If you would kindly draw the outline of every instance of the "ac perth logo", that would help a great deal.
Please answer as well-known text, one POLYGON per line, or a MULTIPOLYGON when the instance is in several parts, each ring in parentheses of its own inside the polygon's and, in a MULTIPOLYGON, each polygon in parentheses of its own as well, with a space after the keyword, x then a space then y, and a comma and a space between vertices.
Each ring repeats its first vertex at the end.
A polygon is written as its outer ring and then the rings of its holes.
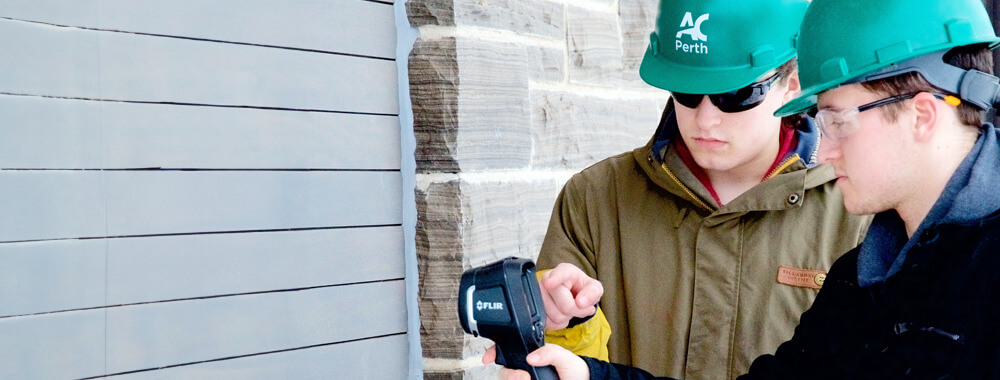
POLYGON ((477 311, 482 311, 483 309, 492 310, 503 310, 503 304, 498 302, 488 302, 476 301, 476 307, 477 311))
POLYGON ((691 27, 688 29, 682 30, 677 33, 676 38, 680 39, 682 35, 686 34, 690 35, 693 40, 698 41, 707 41, 707 36, 701 32, 701 24, 709 18, 709 14, 702 15, 695 21, 693 21, 693 15, 687 11, 681 23, 680 27, 691 27))
POLYGON ((702 23, 709 19, 709 14, 704 14, 700 16, 695 20, 690 12, 687 11, 681 22, 680 27, 683 28, 688 27, 677 32, 676 39, 675 50, 681 50, 685 52, 700 54, 708 54, 708 46, 703 43, 697 42, 692 44, 684 43, 681 39, 683 35, 688 35, 694 41, 707 41, 707 36, 701 30, 702 23))

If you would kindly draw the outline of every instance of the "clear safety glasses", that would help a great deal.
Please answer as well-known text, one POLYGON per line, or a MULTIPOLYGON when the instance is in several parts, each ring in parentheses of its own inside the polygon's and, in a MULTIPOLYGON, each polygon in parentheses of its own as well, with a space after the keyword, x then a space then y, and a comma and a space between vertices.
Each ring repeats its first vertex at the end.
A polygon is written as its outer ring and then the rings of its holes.
MULTIPOLYGON (((882 99, 853 108, 844 110, 826 109, 813 110, 809 113, 815 120, 819 130, 824 138, 837 142, 858 130, 861 127, 856 115, 862 112, 895 103, 911 99, 920 93, 918 92, 893 96, 882 99)), ((945 100, 950 104, 955 105, 960 102, 954 96, 939 94, 931 94, 940 99, 945 100)))

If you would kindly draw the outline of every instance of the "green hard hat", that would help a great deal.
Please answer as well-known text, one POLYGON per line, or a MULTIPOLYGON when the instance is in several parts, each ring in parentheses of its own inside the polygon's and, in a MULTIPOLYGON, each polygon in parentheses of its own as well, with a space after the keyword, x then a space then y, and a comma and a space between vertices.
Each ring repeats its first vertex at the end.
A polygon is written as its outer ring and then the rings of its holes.
MULTIPOLYGON (((976 44, 987 44, 992 48, 999 43, 982 0, 814 0, 806 13, 798 39, 799 61, 799 77, 802 88, 802 94, 777 110, 776 117, 807 111, 816 106, 816 94, 844 84, 866 81, 914 71, 921 72, 928 81, 941 88, 959 94, 962 88, 979 87, 990 76, 978 72, 974 81, 971 75, 963 81, 964 74, 970 72, 942 63, 940 58, 948 50, 955 47, 976 44), (949 78, 936 80, 939 75, 949 78), (935 59, 921 59, 924 55, 935 59)), ((973 102, 981 106, 992 101, 988 95, 969 94, 966 98, 983 98, 973 102)))
POLYGON ((698 94, 715 94, 735 90, 753 83, 763 75, 795 57, 794 39, 808 4, 808 0, 759 0, 735 2, 731 0, 660 0, 655 30, 650 36, 650 42, 640 67, 640 77, 650 85, 670 91, 698 94))

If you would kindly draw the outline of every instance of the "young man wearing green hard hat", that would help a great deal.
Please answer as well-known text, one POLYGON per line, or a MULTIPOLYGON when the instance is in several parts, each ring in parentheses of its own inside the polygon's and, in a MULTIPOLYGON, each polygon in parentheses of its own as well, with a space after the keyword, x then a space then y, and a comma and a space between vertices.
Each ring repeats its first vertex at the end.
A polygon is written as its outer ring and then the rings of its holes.
POLYGON ((550 330, 546 340, 568 347, 581 354, 639 366, 663 376, 728 379, 746 370, 757 355, 772 351, 791 336, 800 314, 810 305, 835 259, 859 244, 869 218, 849 216, 833 183, 833 170, 817 164, 818 134, 810 120, 801 116, 774 117, 774 111, 799 93, 793 40, 808 3, 804 0, 760 0, 736 4, 723 0, 661 0, 654 34, 639 71, 645 82, 672 93, 657 131, 647 145, 600 162, 569 179, 557 201, 538 261, 540 269, 554 268, 541 278, 550 330))
MULTIPOLYGON (((804 313, 792 339, 780 345, 775 354, 758 357, 743 379, 826 378, 952 378, 957 379, 1000 378, 1000 190, 1000 132, 982 119, 1000 102, 1000 80, 992 75, 991 49, 1000 43, 980 0, 814 0, 805 16, 798 41, 803 94, 778 110, 777 115, 812 112, 823 135, 820 159, 833 165, 846 207, 853 213, 877 213, 863 243, 836 262, 812 307, 804 313)), ((531 364, 555 364, 565 379, 645 379, 653 376, 638 369, 578 357, 548 345, 528 358, 531 364)))

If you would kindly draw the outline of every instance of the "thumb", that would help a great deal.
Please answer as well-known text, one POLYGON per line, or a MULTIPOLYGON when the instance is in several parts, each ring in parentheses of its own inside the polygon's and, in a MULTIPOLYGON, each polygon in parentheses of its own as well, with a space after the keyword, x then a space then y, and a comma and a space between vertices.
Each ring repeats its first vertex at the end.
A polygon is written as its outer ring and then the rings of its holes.
POLYGON ((583 359, 562 347, 552 344, 546 344, 546 345, 534 351, 526 357, 526 361, 531 365, 536 367, 549 366, 553 366, 561 379, 572 379, 589 380, 590 377, 589 368, 583 359))
POLYGON ((496 350, 495 345, 488 347, 482 358, 483 365, 484 364, 491 364, 495 362, 496 358, 496 350))

